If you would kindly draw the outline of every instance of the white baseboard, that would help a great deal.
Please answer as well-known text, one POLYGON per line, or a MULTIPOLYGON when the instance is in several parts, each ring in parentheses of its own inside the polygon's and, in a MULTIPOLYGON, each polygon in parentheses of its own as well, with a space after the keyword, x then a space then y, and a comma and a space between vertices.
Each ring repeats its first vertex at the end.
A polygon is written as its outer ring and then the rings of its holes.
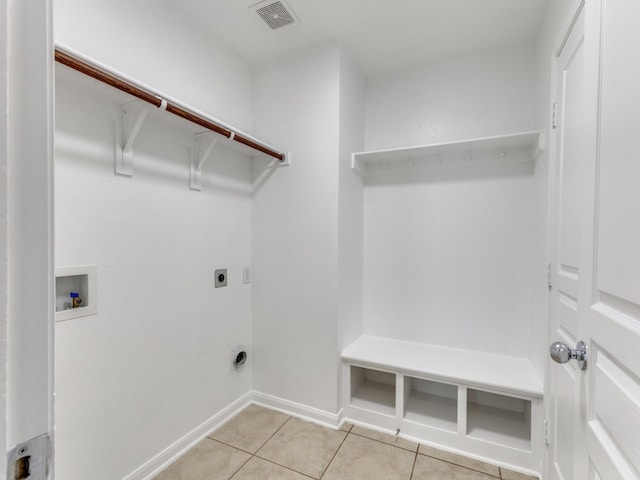
POLYGON ((122 480, 146 480, 150 479, 161 471, 213 431, 221 426, 252 402, 252 392, 250 391, 223 409, 174 443, 128 475, 122 480))
POLYGON ((339 427, 342 417, 342 410, 336 414, 278 397, 269 394, 253 391, 253 403, 262 406, 267 407, 310 422, 336 429, 339 427))

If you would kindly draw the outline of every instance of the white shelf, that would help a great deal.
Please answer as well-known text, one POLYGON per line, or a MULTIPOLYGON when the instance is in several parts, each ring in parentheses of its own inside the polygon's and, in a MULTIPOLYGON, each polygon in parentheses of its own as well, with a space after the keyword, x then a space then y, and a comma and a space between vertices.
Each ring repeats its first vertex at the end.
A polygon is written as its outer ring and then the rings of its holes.
POLYGON ((472 438, 527 451, 531 450, 531 424, 530 420, 526 414, 499 408, 469 403, 467 407, 467 435, 472 438))
POLYGON ((386 384, 369 380, 365 380, 352 394, 351 403, 355 407, 391 416, 395 416, 395 387, 391 385, 386 384))
POLYGON ((516 357, 479 352, 373 336, 363 335, 343 351, 342 358, 345 362, 367 367, 391 370, 414 376, 479 387, 484 390, 493 390, 527 398, 541 398, 543 393, 543 384, 529 359, 522 357, 516 357))
POLYGON ((413 391, 410 395, 406 405, 404 418, 409 421, 452 432, 457 432, 457 400, 449 398, 421 392, 413 391))
POLYGON ((447 167, 476 166, 489 163, 521 163, 534 161, 545 147, 545 139, 542 131, 530 131, 454 142, 352 153, 352 170, 362 176, 384 174, 410 169, 421 170, 426 168, 447 167))

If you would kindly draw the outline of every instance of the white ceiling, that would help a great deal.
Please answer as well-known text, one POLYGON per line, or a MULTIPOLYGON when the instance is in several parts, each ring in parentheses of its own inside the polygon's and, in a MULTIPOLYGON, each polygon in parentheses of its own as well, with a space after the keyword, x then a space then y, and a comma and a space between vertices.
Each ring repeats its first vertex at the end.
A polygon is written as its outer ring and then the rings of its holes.
MULTIPOLYGON (((364 73, 370 76, 468 55, 501 47, 529 42, 536 38, 548 0, 284 0, 299 18, 300 22, 272 31, 250 6, 259 0, 173 0, 179 7, 185 9, 195 21, 202 24, 240 56, 251 63, 257 63, 330 41, 341 41, 360 65, 364 73)), ((267 0, 258 6, 268 5, 276 0, 267 0)))

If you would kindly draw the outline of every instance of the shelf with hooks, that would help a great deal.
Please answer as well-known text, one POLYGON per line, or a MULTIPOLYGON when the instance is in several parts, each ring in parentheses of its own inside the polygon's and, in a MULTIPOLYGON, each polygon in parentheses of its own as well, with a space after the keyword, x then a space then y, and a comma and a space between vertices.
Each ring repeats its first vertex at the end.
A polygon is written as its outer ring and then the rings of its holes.
POLYGON ((546 139, 543 131, 530 131, 511 134, 453 142, 352 153, 352 171, 364 177, 371 175, 380 175, 412 169, 419 170, 434 168, 476 166, 488 164, 520 163, 531 162, 535 160, 545 148, 546 139))

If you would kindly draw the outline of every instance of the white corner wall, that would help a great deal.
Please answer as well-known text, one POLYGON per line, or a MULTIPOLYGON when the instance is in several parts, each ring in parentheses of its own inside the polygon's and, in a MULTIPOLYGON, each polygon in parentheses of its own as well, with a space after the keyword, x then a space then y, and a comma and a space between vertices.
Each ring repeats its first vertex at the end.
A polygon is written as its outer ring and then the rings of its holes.
MULTIPOLYGON (((338 256, 339 145, 340 51, 338 45, 326 45, 262 66, 256 71, 254 81, 255 91, 254 123, 256 135, 275 145, 282 145, 292 153, 292 167, 276 169, 254 193, 253 227, 253 262, 254 268, 253 313, 253 343, 255 347, 254 389, 276 401, 282 399, 316 409, 328 420, 337 413, 338 383, 337 352, 338 256)), ((269 172, 256 169, 256 179, 269 172)))
POLYGON ((340 116, 339 147, 340 151, 339 166, 338 255, 338 345, 339 353, 363 333, 363 300, 362 296, 363 274, 364 192, 362 179, 351 170, 351 153, 361 151, 364 146, 364 101, 365 81, 357 67, 346 52, 342 50, 340 65, 340 116))
POLYGON ((535 129, 536 96, 535 45, 525 44, 418 68, 393 73, 370 79, 367 86, 365 132, 365 150, 372 150, 455 141, 531 130, 535 129))
POLYGON ((340 60, 340 92, 339 171, 338 242, 338 305, 337 318, 338 322, 337 335, 338 341, 336 359, 339 380, 338 405, 342 405, 343 393, 341 389, 343 383, 340 353, 363 333, 363 246, 364 224, 364 192, 362 179, 353 173, 351 166, 352 153, 362 151, 364 144, 364 100, 365 82, 359 70, 347 53, 343 49, 340 60))

